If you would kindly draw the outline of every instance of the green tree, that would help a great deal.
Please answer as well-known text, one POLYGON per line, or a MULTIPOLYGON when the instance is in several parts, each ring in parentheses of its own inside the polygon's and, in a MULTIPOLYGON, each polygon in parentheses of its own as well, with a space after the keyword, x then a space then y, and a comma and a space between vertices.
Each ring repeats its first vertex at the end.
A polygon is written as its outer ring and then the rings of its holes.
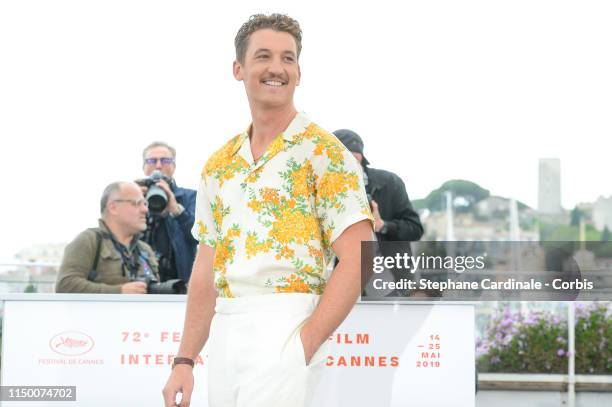
POLYGON ((417 211, 427 208, 426 201, 425 199, 414 199, 416 200, 411 200, 411 202, 414 210, 415 209, 417 211))
MULTIPOLYGON (((575 242, 580 240, 579 226, 562 225, 558 225, 553 228, 547 238, 541 240, 556 241, 565 241, 569 242, 571 241, 575 242)), ((587 224, 585 228, 585 241, 601 241, 601 234, 593 225, 587 224)))
POLYGON ((36 293, 37 291, 36 287, 31 283, 29 283, 26 287, 24 291, 24 293, 36 293))
POLYGON ((570 223, 571 226, 579 226, 580 222, 580 221, 584 216, 584 215, 580 209, 576 206, 571 212, 570 217, 571 218, 570 223))
POLYGON ((611 240, 611 235, 610 231, 607 226, 605 226, 602 233, 601 240, 601 241, 608 242, 611 240))
POLYGON ((465 180, 451 180, 444 183, 438 188, 429 193, 425 200, 425 206, 433 211, 440 211, 446 209, 446 203, 445 192, 451 191, 454 199, 459 197, 464 199, 468 204, 466 207, 457 208, 458 211, 467 212, 471 211, 474 204, 490 196, 489 190, 483 188, 473 182, 465 180))

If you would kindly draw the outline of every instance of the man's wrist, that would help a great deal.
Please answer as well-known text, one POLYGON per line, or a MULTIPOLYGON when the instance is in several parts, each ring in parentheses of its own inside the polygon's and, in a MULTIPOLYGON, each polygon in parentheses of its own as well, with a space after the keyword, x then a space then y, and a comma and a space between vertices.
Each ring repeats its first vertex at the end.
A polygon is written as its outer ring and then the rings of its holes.
POLYGON ((170 216, 173 217, 177 217, 181 215, 184 212, 185 208, 179 203, 178 202, 176 206, 175 206, 174 210, 170 211, 170 216))
POLYGON ((388 231, 388 223, 383 220, 382 221, 382 226, 379 228, 378 233, 382 234, 386 234, 388 231))
POLYGON ((173 369, 178 365, 187 365, 192 367, 193 368, 195 363, 193 359, 184 357, 174 357, 172 365, 172 369, 173 369))

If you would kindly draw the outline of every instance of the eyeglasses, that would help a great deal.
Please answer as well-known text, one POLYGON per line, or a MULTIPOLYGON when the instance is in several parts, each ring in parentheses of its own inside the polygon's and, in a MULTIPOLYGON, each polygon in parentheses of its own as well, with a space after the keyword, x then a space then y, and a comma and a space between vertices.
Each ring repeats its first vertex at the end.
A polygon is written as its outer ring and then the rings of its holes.
POLYGON ((129 203, 134 207, 140 207, 141 205, 145 205, 143 206, 148 207, 148 201, 144 199, 137 199, 139 200, 133 199, 115 199, 114 202, 125 202, 129 203))
POLYGON ((144 160, 145 164, 150 165, 156 165, 158 160, 160 161, 161 165, 166 166, 166 165, 170 165, 174 163, 175 159, 171 157, 163 157, 161 158, 147 158, 144 160))

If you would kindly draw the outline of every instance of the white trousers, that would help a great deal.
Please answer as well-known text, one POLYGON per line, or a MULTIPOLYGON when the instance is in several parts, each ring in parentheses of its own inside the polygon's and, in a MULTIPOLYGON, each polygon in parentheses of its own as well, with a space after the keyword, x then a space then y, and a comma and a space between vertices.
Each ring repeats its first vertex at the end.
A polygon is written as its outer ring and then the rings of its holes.
POLYGON ((303 346, 300 337, 301 328, 320 300, 318 295, 294 293, 275 294, 236 298, 218 298, 215 309, 216 313, 211 324, 208 363, 208 395, 210 407, 305 407, 309 406, 326 357, 327 341, 317 351, 308 365, 306 365, 303 346))

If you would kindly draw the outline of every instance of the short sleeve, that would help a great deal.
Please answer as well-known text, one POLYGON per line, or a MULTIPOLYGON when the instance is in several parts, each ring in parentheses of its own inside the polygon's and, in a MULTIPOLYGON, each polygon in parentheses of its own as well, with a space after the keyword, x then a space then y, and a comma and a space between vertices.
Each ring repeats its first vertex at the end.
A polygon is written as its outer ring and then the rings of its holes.
POLYGON ((362 168, 355 158, 341 143, 334 135, 327 135, 320 139, 319 143, 323 143, 324 147, 314 151, 321 151, 321 155, 315 156, 317 164, 313 166, 317 177, 316 197, 315 201, 317 214, 322 230, 325 242, 329 247, 342 233, 348 227, 362 220, 369 219, 373 223, 373 219, 365 190, 362 168))
POLYGON ((195 221, 191 232, 193 236, 199 243, 209 245, 207 246, 215 247, 216 243, 216 234, 209 196, 205 175, 203 175, 201 179, 199 188, 197 192, 196 198, 195 221))

